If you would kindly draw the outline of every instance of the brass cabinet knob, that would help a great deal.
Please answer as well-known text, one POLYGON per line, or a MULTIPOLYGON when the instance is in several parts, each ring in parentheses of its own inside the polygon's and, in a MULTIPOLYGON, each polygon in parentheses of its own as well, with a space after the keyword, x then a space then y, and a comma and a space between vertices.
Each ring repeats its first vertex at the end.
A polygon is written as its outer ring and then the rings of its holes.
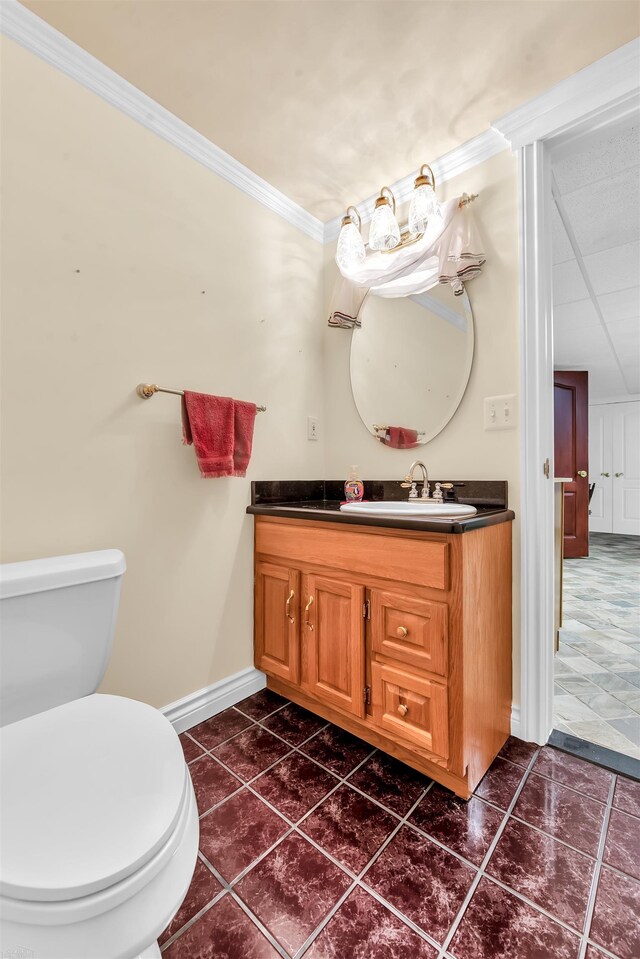
POLYGON ((399 704, 398 707, 398 713, 403 717, 405 717, 409 711, 407 706, 404 704, 399 704))
POLYGON ((610 477, 610 472, 602 472, 600 475, 603 477, 610 477))
POLYGON ((616 478, 619 478, 624 476, 624 473, 622 472, 615 472, 614 474, 616 478))
POLYGON ((408 634, 408 630, 406 627, 402 626, 398 626, 396 632, 397 636, 401 638, 405 638, 408 634))
POLYGON ((585 478, 587 477, 587 471, 585 470, 578 470, 578 476, 585 478))

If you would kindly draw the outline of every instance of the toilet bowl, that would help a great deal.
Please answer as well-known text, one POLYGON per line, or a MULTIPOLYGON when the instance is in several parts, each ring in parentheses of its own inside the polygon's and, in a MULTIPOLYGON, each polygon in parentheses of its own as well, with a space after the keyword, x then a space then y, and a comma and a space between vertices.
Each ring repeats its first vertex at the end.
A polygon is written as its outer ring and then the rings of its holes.
MULTIPOLYGON (((0 954, 45 959, 109 959, 160 956, 157 938, 176 913, 190 885, 196 861, 198 842, 198 816, 192 784, 177 734, 163 715, 152 707, 130 699, 92 692, 51 706, 51 689, 47 690, 47 708, 7 723, 0 732, 2 862, 0 870, 0 954)), ((87 562, 74 556, 73 584, 67 569, 64 585, 53 585, 59 577, 23 571, 49 595, 38 604, 47 615, 47 624, 31 619, 21 638, 32 648, 43 645, 75 647, 75 682, 85 686, 79 677, 84 646, 94 644, 96 635, 111 642, 112 629, 78 635, 78 624, 87 629, 90 610, 64 618, 63 609, 69 603, 82 605, 86 597, 73 597, 68 594, 122 575, 123 555, 105 557, 106 567, 93 559, 92 579, 87 580, 87 562)), ((0 569, 0 611, 3 625, 2 652, 12 640, 3 627, 16 624, 16 609, 8 610, 10 600, 20 599, 19 620, 28 614, 30 594, 13 563, 8 576, 0 569)), ((19 703, 16 684, 27 682, 28 673, 38 674, 26 697, 32 707, 43 700, 37 690, 44 685, 37 661, 31 665, 9 648, 14 702, 19 703)), ((105 667, 94 668, 101 657, 93 652, 92 683, 105 667)), ((111 598, 117 603, 119 584, 110 583, 111 598)), ((102 596, 102 613, 109 607, 107 597, 102 596)))

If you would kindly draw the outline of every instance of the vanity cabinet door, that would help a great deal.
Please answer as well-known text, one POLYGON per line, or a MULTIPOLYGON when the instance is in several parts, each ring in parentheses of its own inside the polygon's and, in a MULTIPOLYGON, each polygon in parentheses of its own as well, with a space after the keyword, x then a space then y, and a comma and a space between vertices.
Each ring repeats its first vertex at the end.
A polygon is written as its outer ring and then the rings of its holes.
POLYGON ((304 576, 301 605, 302 686, 313 695, 327 704, 362 717, 364 713, 364 587, 319 575, 304 576))
POLYGON ((392 733, 398 739, 423 748, 444 759, 449 758, 448 733, 447 686, 416 676, 410 672, 378 663, 372 663, 372 704, 374 721, 382 729, 392 733))
POLYGON ((300 609, 300 571, 264 562, 256 564, 255 589, 255 664, 258 669, 293 683, 299 683, 300 673, 299 617, 300 609))
POLYGON ((447 676, 448 628, 448 609, 447 604, 375 589, 371 593, 372 648, 374 652, 394 660, 443 676, 447 676))

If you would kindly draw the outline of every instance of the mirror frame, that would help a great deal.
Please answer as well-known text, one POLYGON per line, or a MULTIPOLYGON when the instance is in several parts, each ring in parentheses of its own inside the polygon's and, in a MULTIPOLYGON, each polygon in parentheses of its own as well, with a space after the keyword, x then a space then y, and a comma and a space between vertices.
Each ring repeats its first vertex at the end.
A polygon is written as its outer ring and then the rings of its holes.
MULTIPOLYGON (((451 410, 441 419, 436 427, 429 433, 425 433, 425 439, 414 447, 404 448, 398 448, 398 452, 403 452, 407 449, 417 449, 426 445, 444 430, 458 410, 468 386, 472 371, 475 352, 475 326, 473 312, 466 288, 464 292, 455 298, 462 303, 465 316, 469 324, 469 336, 461 385, 452 402, 451 410)), ((373 437, 380 445, 390 449, 397 449, 393 447, 388 447, 377 439, 376 433, 369 427, 363 416, 355 396, 353 385, 353 378, 351 374, 353 358, 354 337, 358 330, 355 326, 352 330, 349 357, 349 377, 351 393, 358 416, 369 435, 373 437)), ((376 295, 369 292, 363 302, 359 312, 359 319, 362 320, 369 297, 376 295)), ((396 298, 385 298, 390 302, 403 297, 396 298)))

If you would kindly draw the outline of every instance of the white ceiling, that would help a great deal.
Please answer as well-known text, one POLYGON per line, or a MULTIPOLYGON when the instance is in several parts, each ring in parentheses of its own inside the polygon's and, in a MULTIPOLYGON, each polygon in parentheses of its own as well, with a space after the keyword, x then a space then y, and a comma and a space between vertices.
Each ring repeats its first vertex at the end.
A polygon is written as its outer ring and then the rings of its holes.
POLYGON ((488 129, 491 122, 636 37, 640 28, 640 7, 636 0, 355 0, 81 0, 24 0, 24 5, 323 222, 342 214, 347 204, 356 203, 488 129))
POLYGON ((636 114, 631 120, 582 137, 560 148, 552 159, 554 201, 552 227, 554 346, 555 367, 559 368, 589 370, 589 400, 626 397, 640 393, 640 119, 636 114))

